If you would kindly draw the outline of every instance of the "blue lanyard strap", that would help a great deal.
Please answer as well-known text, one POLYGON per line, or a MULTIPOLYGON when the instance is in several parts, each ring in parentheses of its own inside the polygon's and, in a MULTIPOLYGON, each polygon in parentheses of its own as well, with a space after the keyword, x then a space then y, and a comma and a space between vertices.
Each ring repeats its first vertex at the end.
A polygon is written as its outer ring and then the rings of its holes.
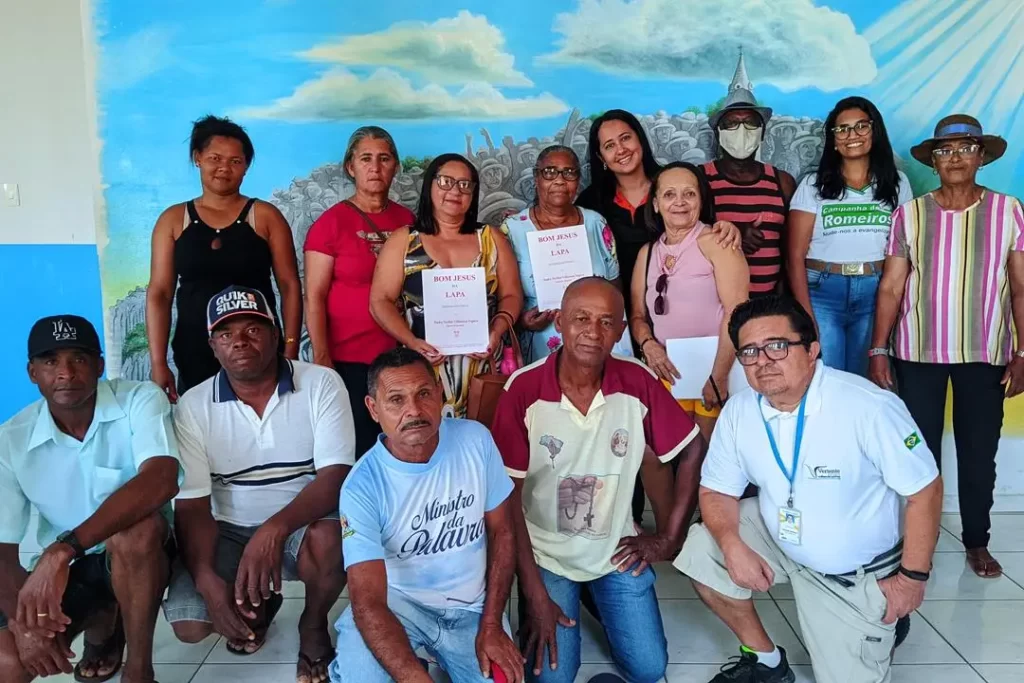
POLYGON ((764 417, 761 407, 762 395, 758 399, 758 403, 768 440, 776 462, 778 466, 789 482, 790 488, 788 507, 793 508, 794 484, 798 468, 798 464, 805 420, 805 409, 807 396, 805 392, 799 406, 794 444, 794 451, 792 465, 792 469, 788 471, 784 464, 778 447, 768 422, 764 417))

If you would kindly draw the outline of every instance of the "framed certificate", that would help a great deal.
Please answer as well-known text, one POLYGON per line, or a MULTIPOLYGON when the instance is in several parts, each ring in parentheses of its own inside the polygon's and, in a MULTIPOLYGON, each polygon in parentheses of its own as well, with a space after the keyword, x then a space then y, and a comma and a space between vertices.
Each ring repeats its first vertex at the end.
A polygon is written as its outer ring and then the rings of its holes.
POLYGON ((435 268, 422 271, 423 304, 426 341, 444 355, 459 355, 486 352, 489 341, 489 324, 486 289, 486 276, 483 267, 467 268, 435 268))
POLYGON ((529 253, 533 271, 539 311, 560 309, 562 297, 567 287, 575 280, 594 275, 586 229, 584 224, 562 228, 533 231, 527 234, 529 253))

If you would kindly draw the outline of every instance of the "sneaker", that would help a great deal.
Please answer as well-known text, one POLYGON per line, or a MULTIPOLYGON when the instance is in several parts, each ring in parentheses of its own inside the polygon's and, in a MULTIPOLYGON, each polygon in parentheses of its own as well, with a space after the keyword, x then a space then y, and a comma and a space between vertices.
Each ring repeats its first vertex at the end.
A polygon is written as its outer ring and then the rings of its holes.
POLYGON ((729 663, 721 667, 721 672, 708 683, 795 683, 795 674, 789 666, 785 650, 779 646, 781 657, 780 663, 776 668, 771 668, 759 663, 755 654, 742 650, 740 656, 731 658, 729 663))
POLYGON ((907 615, 897 620, 895 627, 895 640, 893 650, 899 647, 905 640, 910 632, 911 620, 910 615, 907 615))

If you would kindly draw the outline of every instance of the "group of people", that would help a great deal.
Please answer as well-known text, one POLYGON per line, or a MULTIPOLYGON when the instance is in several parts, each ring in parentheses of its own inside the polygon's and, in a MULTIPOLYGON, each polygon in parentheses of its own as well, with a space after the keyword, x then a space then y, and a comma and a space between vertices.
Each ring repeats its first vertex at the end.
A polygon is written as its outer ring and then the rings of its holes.
POLYGON ((0 681, 24 681, 65 671, 81 681, 153 682, 152 639, 160 604, 177 637, 189 643, 218 632, 239 657, 259 651, 280 606, 283 580, 304 583, 296 675, 298 683, 428 680, 427 655, 455 681, 573 681, 580 669, 580 605, 604 627, 615 663, 629 682, 662 679, 669 651, 655 590, 654 564, 671 561, 741 642, 741 653, 713 682, 793 683, 794 671, 759 621, 751 595, 789 581, 818 683, 888 681, 892 652, 925 594, 941 509, 940 453, 947 382, 952 380, 963 540, 971 569, 984 578, 1002 573, 987 547, 1003 398, 1024 391, 1024 343, 1010 329, 1024 330, 1024 213, 1018 200, 977 185, 977 170, 1005 153, 1006 144, 968 116, 946 117, 912 155, 938 173, 941 188, 916 199, 896 165, 880 112, 863 97, 839 101, 826 122, 826 149, 817 172, 800 181, 756 159, 771 112, 740 87, 712 119, 720 157, 700 168, 681 162, 658 166, 637 118, 615 109, 595 120, 588 146, 592 183, 579 194, 580 161, 571 147, 549 146, 535 161, 536 203, 495 227, 478 223, 479 172, 460 154, 441 155, 429 164, 415 215, 388 197, 400 161, 392 136, 377 126, 355 131, 342 161, 356 194, 323 213, 306 234, 303 289, 289 225, 273 205, 240 195, 241 183, 255 150, 245 131, 212 116, 195 123, 190 150, 204 188, 200 198, 165 210, 155 226, 147 319, 154 382, 104 380, 99 338, 89 321, 69 315, 42 318, 28 334, 28 374, 43 396, 0 428, 0 681), (491 324, 487 352, 446 357, 425 338, 423 273, 431 268, 482 267, 491 324), (527 234, 577 225, 586 233, 593 274, 569 284, 557 309, 541 311, 527 234), (510 374, 489 427, 466 419, 471 378, 493 367, 510 335, 517 335, 527 365, 510 374), (672 339, 712 338, 715 354, 708 368, 669 354, 672 339), (38 510, 41 554, 27 572, 17 556, 33 506, 38 510), (327 616, 347 582, 351 604, 338 621, 335 647, 327 616), (669 388, 697 371, 704 382, 699 395, 678 397, 669 388), (516 576, 520 632, 512 634, 505 612, 516 576), (297 360, 304 316, 314 362, 297 360), (736 363, 752 390, 729 390, 736 363), (656 528, 637 524, 649 499, 656 528), (80 632, 85 638, 77 665, 69 645, 80 632))

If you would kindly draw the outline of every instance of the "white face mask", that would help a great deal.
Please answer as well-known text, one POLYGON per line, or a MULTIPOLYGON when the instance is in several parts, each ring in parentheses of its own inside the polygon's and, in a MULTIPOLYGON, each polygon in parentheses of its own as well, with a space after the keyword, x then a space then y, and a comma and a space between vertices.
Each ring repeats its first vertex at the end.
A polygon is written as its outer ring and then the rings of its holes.
POLYGON ((745 126, 741 125, 735 130, 718 130, 720 146, 734 159, 741 160, 749 158, 755 154, 761 143, 762 137, 762 126, 750 131, 745 126))

